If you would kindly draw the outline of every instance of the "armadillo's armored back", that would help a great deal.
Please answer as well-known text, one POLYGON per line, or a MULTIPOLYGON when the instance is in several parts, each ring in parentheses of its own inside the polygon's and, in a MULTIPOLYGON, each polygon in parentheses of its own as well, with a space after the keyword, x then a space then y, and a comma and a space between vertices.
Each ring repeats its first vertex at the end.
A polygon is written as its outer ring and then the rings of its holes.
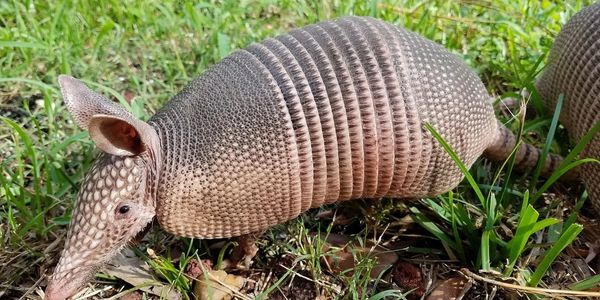
POLYGON ((429 121, 445 138, 466 164, 471 165, 497 134, 497 124, 483 84, 461 60, 438 45, 409 32, 370 18, 344 18, 337 21, 312 25, 237 51, 210 69, 187 87, 150 120, 161 136, 164 159, 158 197, 157 216, 164 229, 179 235, 209 238, 234 236, 261 230, 294 217, 309 208, 329 202, 364 197, 414 197, 438 194, 455 186, 462 178, 460 170, 422 125, 429 121))
MULTIPOLYGON (((560 120, 568 130, 572 138, 576 141, 580 140, 600 118, 600 1, 575 15, 564 27, 556 39, 551 51, 546 69, 537 84, 538 89, 549 109, 553 110, 560 94, 564 94, 564 103, 562 107, 560 120)), ((586 164, 581 169, 581 175, 596 209, 600 213, 600 166, 596 164, 586 164)), ((600 136, 596 135, 583 152, 583 156, 600 159, 600 136)))

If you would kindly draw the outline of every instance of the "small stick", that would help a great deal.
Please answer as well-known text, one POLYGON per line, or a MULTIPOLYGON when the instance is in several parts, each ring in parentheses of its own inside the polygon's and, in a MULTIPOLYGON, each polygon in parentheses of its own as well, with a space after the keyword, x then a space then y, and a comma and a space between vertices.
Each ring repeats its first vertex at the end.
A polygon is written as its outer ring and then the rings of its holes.
POLYGON ((502 287, 509 289, 519 290, 524 292, 538 294, 548 295, 552 295, 556 296, 556 294, 571 296, 600 297, 600 292, 594 292, 578 291, 570 290, 550 289, 522 286, 503 282, 483 277, 472 272, 465 268, 462 268, 461 271, 465 277, 469 278, 470 277, 476 280, 481 281, 502 287))

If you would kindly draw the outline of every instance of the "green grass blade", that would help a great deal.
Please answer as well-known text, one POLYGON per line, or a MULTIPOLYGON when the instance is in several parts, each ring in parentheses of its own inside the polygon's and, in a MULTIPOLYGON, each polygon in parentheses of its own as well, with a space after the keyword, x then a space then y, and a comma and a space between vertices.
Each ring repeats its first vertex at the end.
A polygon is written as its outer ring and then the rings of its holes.
MULTIPOLYGON (((450 222, 451 222, 451 214, 449 210, 445 207, 441 205, 437 202, 432 199, 429 198, 421 200, 427 205, 427 207, 430 209, 435 212, 441 218, 445 221, 450 222)), ((442 203, 442 201, 439 202, 442 203)))
POLYGON ((368 298, 370 300, 392 299, 407 299, 406 296, 411 293, 410 292, 410 291, 406 293, 405 294, 398 290, 387 290, 380 292, 368 298))
POLYGON ((480 249, 481 268, 486 271, 490 271, 491 269, 490 256, 490 230, 486 230, 482 233, 480 249))
MULTIPOLYGON (((9 126, 23 142, 25 152, 20 154, 17 150, 17 155, 21 154, 26 157, 31 165, 30 167, 32 174, 34 192, 32 196, 33 203, 31 203, 32 207, 27 211, 29 211, 33 208, 33 214, 41 211, 42 210, 40 198, 42 194, 41 188, 39 163, 37 154, 29 134, 18 124, 10 119, 4 117, 0 117, 0 120, 9 126)), ((20 171, 22 177, 21 180, 21 187, 24 187, 25 171, 20 171)), ((40 226, 35 226, 41 229, 40 226)), ((17 143, 16 139, 14 143, 17 143)), ((24 166, 20 166, 22 169, 24 166)), ((42 225, 41 223, 36 225, 42 225)))
POLYGON ((451 221, 452 227, 452 231, 454 236, 454 240, 456 245, 456 251, 460 258, 463 263, 467 263, 466 257, 458 226, 458 221, 459 217, 457 216, 455 207, 454 202, 453 192, 451 190, 448 194, 448 201, 450 208, 451 221))
POLYGON ((572 224, 565 231, 561 236, 557 242, 547 251, 542 260, 538 265, 530 280, 527 285, 531 286, 536 287, 539 283, 549 267, 555 260, 558 256, 578 235, 582 230, 583 226, 576 224, 572 224))
POLYGON ((54 87, 37 80, 30 80, 32 79, 14 77, 12 78, 4 78, 0 77, 0 83, 5 82, 18 82, 25 83, 39 87, 44 89, 51 90, 55 92, 58 90, 54 87))
POLYGON ((540 189, 536 193, 532 198, 532 203, 535 203, 537 199, 539 199, 543 193, 563 175, 572 169, 580 165, 587 163, 595 163, 600 164, 600 161, 595 159, 589 158, 578 160, 560 168, 552 174, 540 189))
POLYGON ((486 205, 486 199, 468 169, 446 141, 443 138, 433 127, 430 123, 425 123, 425 126, 439 143, 440 143, 445 150, 450 156, 460 169, 463 174, 466 178, 471 186, 473 190, 476 194, 481 204, 485 209, 486 205))
POLYGON ((17 41, 0 41, 0 48, 5 48, 3 47, 12 48, 28 48, 41 49, 46 48, 46 46, 40 43, 29 42, 17 41))
POLYGON ((454 241, 449 237, 433 222, 423 214, 415 207, 411 207, 410 209, 413 214, 412 216, 415 221, 424 228, 431 233, 437 238, 448 245, 451 249, 457 250, 458 248, 454 241))
POLYGON ((584 159, 574 162, 572 162, 580 152, 584 150, 585 147, 591 140, 600 130, 600 121, 598 121, 581 139, 577 145, 573 149, 564 159, 562 163, 541 188, 537 192, 532 198, 532 204, 541 196, 543 192, 561 177, 565 173, 572 168, 584 163, 600 163, 598 160, 589 158, 584 159))
MULTIPOLYGON (((505 173, 504 184, 500 193, 499 202, 503 205, 508 205, 505 201, 505 197, 513 179, 512 173, 515 165, 516 159, 516 154, 522 143, 522 138, 525 126, 525 112, 522 108, 519 113, 518 119, 520 124, 518 132, 516 136, 517 140, 508 158, 505 162, 505 164, 508 163, 508 168, 505 173)), ((501 169, 498 171, 497 175, 498 177, 500 171, 504 169, 505 165, 503 164, 501 169)), ((497 176, 493 183, 497 182, 498 178, 497 176)))
POLYGON ((564 233, 564 229, 569 227, 570 225, 575 223, 577 219, 579 213, 584 204, 588 198, 588 196, 587 192, 584 192, 581 198, 577 201, 573 210, 566 220, 563 225, 563 231, 564 233))
POLYGON ((284 281, 291 275, 293 271, 292 269, 288 269, 274 284, 263 291, 258 295, 257 295, 255 299, 264 299, 268 297, 270 293, 276 289, 283 284, 284 281))
POLYGON ((56 144, 52 145, 48 154, 52 157, 56 157, 59 153, 64 152, 67 147, 73 143, 77 142, 81 142, 89 139, 89 135, 87 131, 81 131, 67 138, 56 144))
POLYGON ((564 95, 560 94, 558 98, 548 134, 546 137, 546 142, 542 150, 541 156, 538 160, 536 168, 530 182, 530 190, 534 190, 536 184, 543 168, 548 154, 550 152, 550 148, 552 144, 558 123, 564 99, 564 95))
POLYGON ((497 203, 496 199, 495 194, 490 194, 487 207, 487 213, 486 224, 485 226, 486 230, 491 230, 494 225, 496 220, 497 208, 497 203))
POLYGON ((580 281, 574 283, 568 286, 569 289, 574 290, 582 291, 583 290, 587 290, 591 288, 597 287, 600 283, 600 273, 580 281))
POLYGON ((528 215, 522 219, 524 221, 523 225, 518 227, 517 232, 511 241, 507 245, 509 251, 508 264, 506 267, 504 274, 505 276, 509 276, 512 272, 514 266, 521 255, 526 245, 531 234, 531 230, 530 230, 533 225, 531 222, 535 222, 537 219, 537 211, 534 210, 536 214, 535 215, 531 214, 528 215))

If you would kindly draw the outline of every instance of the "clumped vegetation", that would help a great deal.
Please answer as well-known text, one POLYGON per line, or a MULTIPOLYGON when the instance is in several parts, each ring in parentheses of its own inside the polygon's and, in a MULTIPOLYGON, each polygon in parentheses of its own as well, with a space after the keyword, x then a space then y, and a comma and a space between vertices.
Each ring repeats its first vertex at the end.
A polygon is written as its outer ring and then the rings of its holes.
MULTIPOLYGON (((553 40, 563 24, 588 1, 465 0, 297 1, 258 0, 193 2, 136 0, 118 1, 0 1, 0 297, 38 297, 62 247, 79 184, 96 154, 88 135, 77 128, 63 106, 56 79, 59 74, 72 74, 129 108, 136 116, 146 119, 186 83, 233 50, 301 25, 345 15, 370 15, 413 30, 447 47, 474 68, 498 102, 498 115, 516 132, 521 132, 523 140, 566 156, 576 165, 575 155, 581 147, 570 147, 564 129, 556 125, 556 116, 545 113, 535 92, 527 99, 537 112, 525 118, 523 111, 502 107, 500 100, 508 97, 521 99, 521 89, 531 90, 553 40)), ((234 295, 239 298, 341 298, 366 299, 417 298, 442 289, 446 296, 463 292, 467 298, 491 297, 592 296, 592 292, 577 292, 598 286, 598 248, 595 215, 586 214, 586 194, 579 185, 554 183, 558 176, 542 180, 535 171, 525 175, 513 173, 510 160, 503 167, 481 160, 466 172, 467 178, 456 190, 434 198, 409 201, 356 201, 316 209, 268 231, 258 241, 260 251, 251 269, 232 272, 251 281, 234 295), (351 272, 328 264, 334 252, 358 259, 351 272), (356 247, 340 249, 320 238, 326 235, 352 241, 356 247), (386 251, 396 253, 402 260, 377 267, 386 251), (386 273, 371 272, 388 268, 386 273)), ((152 269, 157 279, 194 299, 192 272, 207 267, 209 257, 216 269, 231 248, 225 241, 209 242, 175 237, 162 233, 157 226, 133 249, 152 269)), ((87 294, 102 297, 139 290, 114 276, 98 274, 96 285, 88 287, 87 294)))

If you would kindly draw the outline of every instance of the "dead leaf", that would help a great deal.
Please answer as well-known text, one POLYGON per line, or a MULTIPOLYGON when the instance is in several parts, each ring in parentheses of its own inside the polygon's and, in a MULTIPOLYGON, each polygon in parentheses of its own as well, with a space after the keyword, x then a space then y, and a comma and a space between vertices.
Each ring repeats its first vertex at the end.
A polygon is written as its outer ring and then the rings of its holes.
POLYGON ((338 234, 329 234, 323 247, 322 253, 326 253, 323 257, 322 262, 334 273, 338 274, 347 271, 349 275, 353 272, 349 271, 354 268, 360 259, 369 256, 376 260, 377 264, 371 269, 370 277, 374 279, 378 277, 380 273, 396 262, 398 258, 397 254, 382 247, 377 245, 370 241, 366 243, 365 247, 361 247, 358 243, 354 243, 350 242, 350 238, 346 236, 338 234))
POLYGON ((395 283, 404 291, 408 291, 413 290, 410 294, 420 298, 424 293, 424 287, 422 274, 420 268, 408 262, 404 261, 398 261, 395 265, 392 271, 392 276, 395 283))
POLYGON ((178 300, 182 298, 179 293, 168 286, 163 284, 153 276, 150 268, 147 264, 137 257, 131 249, 126 249, 118 255, 105 267, 104 272, 109 275, 116 277, 134 286, 140 286, 139 290, 162 297, 162 298, 172 300, 178 300))
POLYGON ((442 300, 447 299, 451 300, 458 299, 463 291, 468 280, 463 277, 451 277, 441 282, 429 295, 426 299, 429 300, 442 300))
POLYGON ((127 90, 124 93, 124 99, 128 102, 126 103, 131 103, 135 95, 133 91, 127 90))
POLYGON ((198 280, 195 285, 194 292, 198 299, 203 300, 230 300, 235 292, 240 291, 245 282, 245 278, 235 275, 229 274, 222 270, 211 270, 198 277, 198 280))
POLYGON ((205 270, 212 270, 212 262, 209 260, 204 260, 200 261, 196 259, 191 259, 188 263, 186 267, 185 274, 192 278, 197 278, 201 275, 202 275, 205 270))
POLYGON ((333 210, 329 209, 329 210, 322 211, 316 214, 315 217, 316 220, 328 220, 334 226, 344 226, 350 224, 353 219, 353 217, 351 217, 347 216, 344 212, 344 210, 333 210))
POLYGON ((592 261, 598 254, 600 251, 600 241, 595 241, 592 243, 588 242, 585 244, 589 247, 589 251, 586 257, 585 261, 588 263, 592 261))
POLYGON ((128 293, 120 297, 119 296, 119 300, 142 300, 143 298, 143 294, 138 291, 134 291, 129 293, 128 293))

